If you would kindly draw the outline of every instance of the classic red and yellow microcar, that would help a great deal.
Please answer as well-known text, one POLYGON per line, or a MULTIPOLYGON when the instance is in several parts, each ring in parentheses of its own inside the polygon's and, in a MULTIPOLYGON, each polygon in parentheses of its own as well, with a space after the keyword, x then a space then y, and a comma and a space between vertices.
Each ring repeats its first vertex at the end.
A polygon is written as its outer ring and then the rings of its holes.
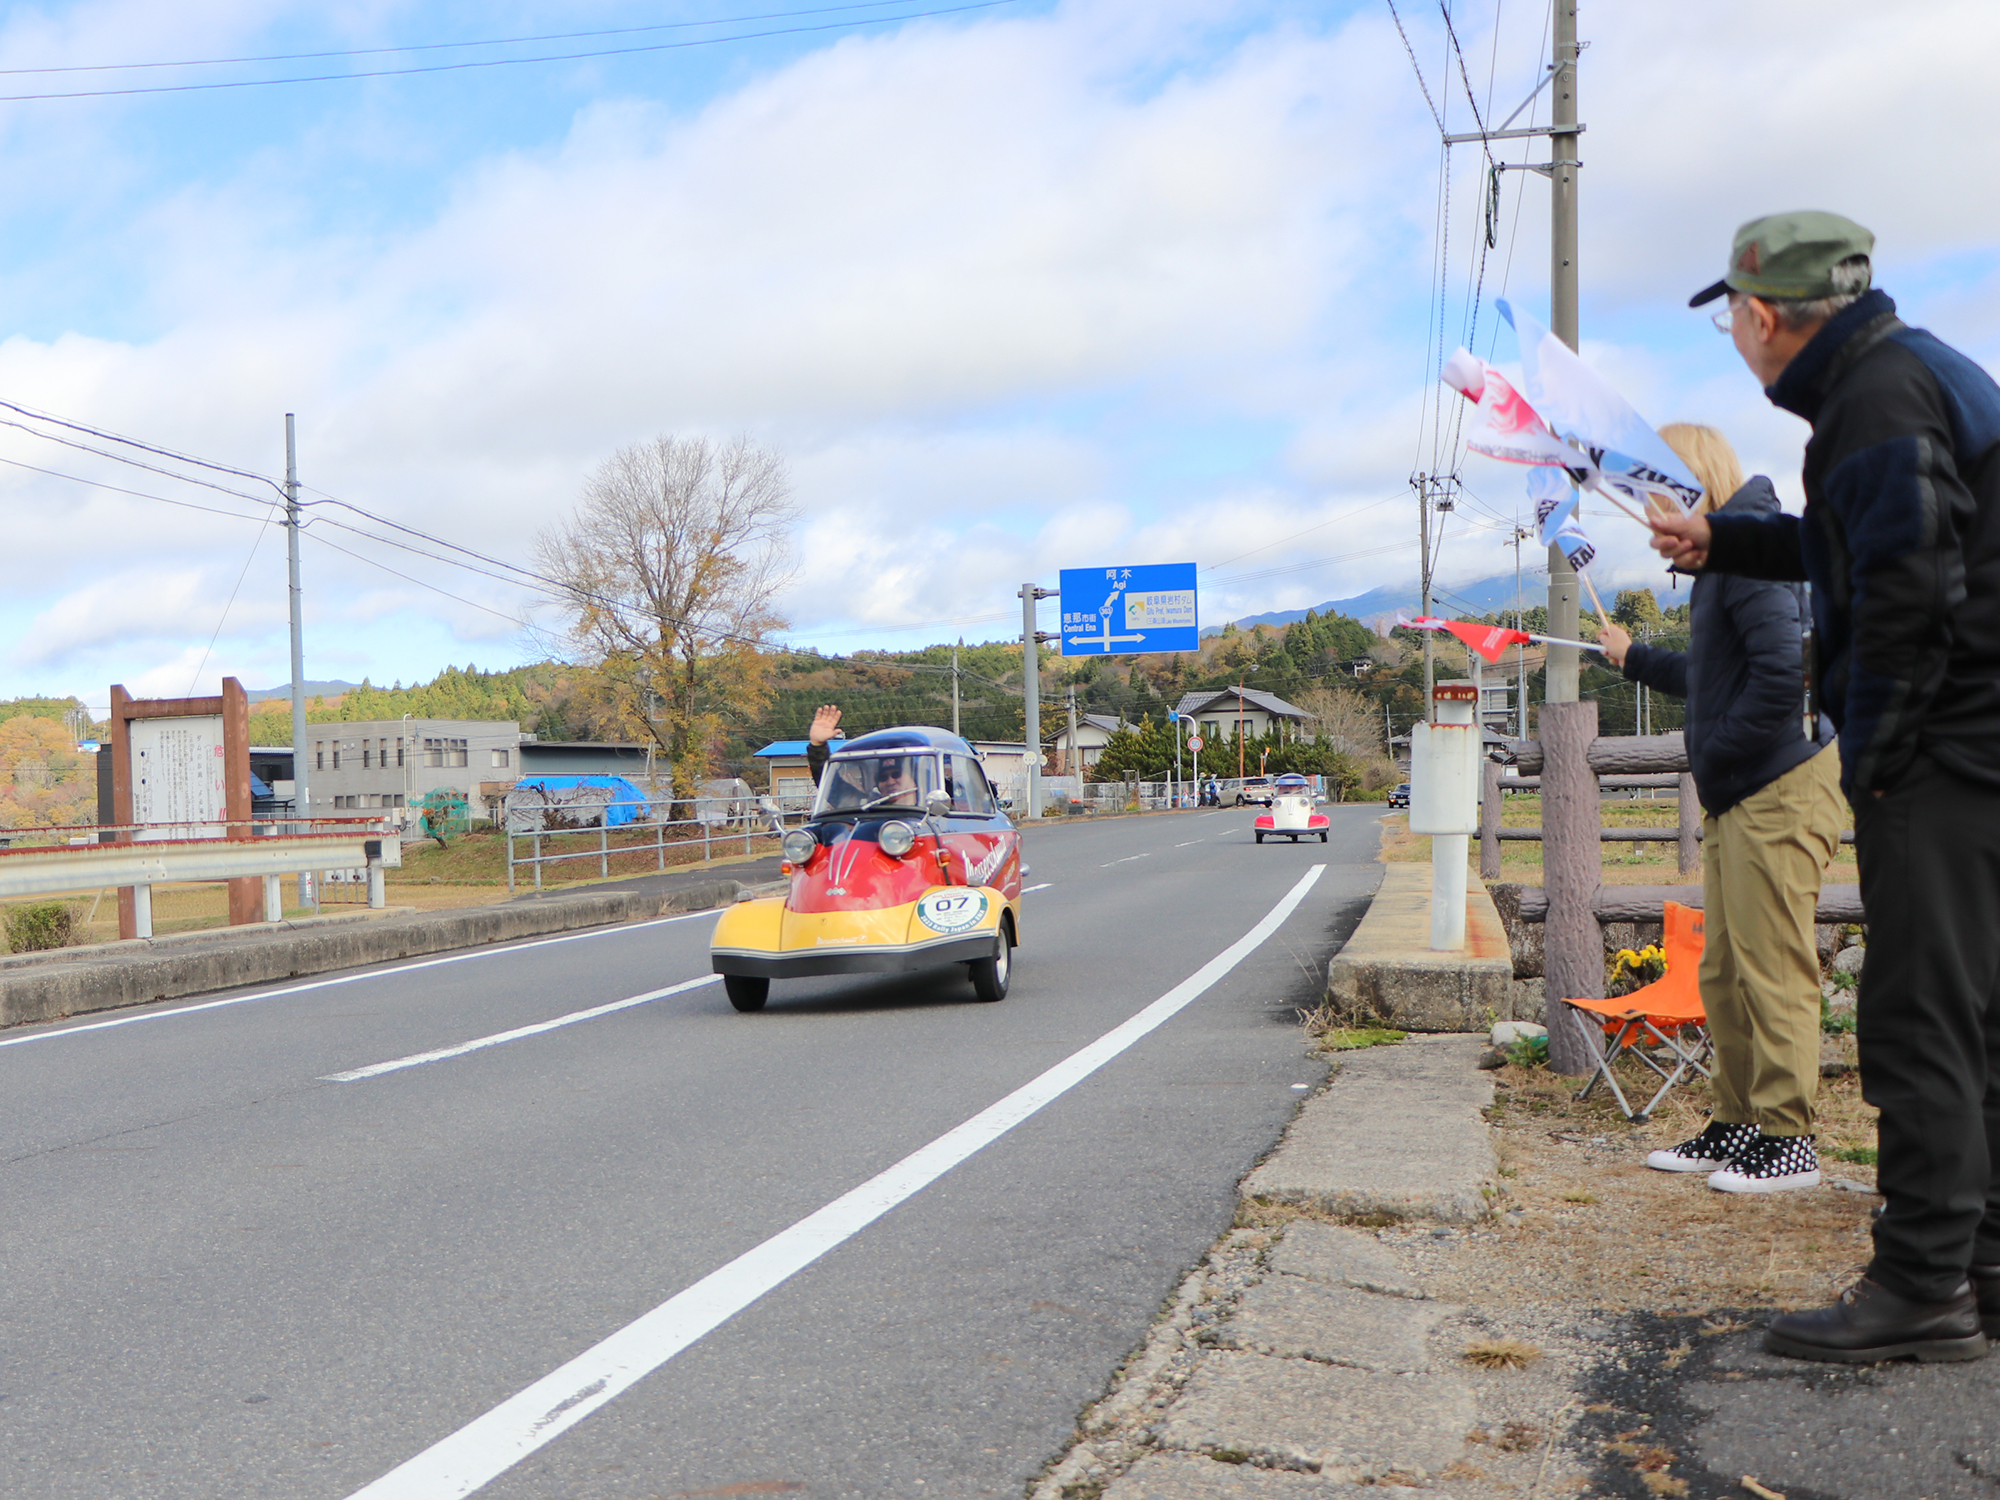
POLYGON ((771 979, 916 970, 953 964, 967 964, 976 998, 995 1002, 1006 996, 1018 936, 1022 870, 1019 833, 992 790, 976 753, 957 735, 925 726, 878 730, 834 746, 821 771, 808 824, 783 837, 787 894, 739 903, 723 912, 711 940, 712 965, 736 1010, 749 1012, 765 1006, 771 979))

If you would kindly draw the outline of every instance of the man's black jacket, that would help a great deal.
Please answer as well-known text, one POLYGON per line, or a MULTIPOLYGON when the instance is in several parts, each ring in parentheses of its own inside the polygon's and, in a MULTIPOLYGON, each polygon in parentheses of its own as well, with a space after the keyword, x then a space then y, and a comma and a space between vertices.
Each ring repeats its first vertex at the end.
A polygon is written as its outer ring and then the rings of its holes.
POLYGON ((1824 324, 1766 392, 1773 403, 1812 422, 1803 473, 1806 502, 1804 517, 1713 517, 1707 569, 1769 579, 1810 579, 1813 586, 1814 665, 1820 705, 1839 727, 1844 785, 1851 799, 1894 786, 1920 754, 1973 781, 2000 787, 2000 388, 1983 369, 1927 332, 1903 325, 1887 295, 1874 290, 1824 324))
MULTIPOLYGON (((1627 678, 1687 700, 1685 737, 1690 765, 1703 808, 1716 817, 1813 756, 1823 746, 1804 735, 1804 592, 1798 585, 1702 572, 1691 590, 1691 648, 1685 653, 1634 641, 1622 668, 1627 678)), ((1781 513, 1770 480, 1757 475, 1710 517, 1771 517, 1781 513)))

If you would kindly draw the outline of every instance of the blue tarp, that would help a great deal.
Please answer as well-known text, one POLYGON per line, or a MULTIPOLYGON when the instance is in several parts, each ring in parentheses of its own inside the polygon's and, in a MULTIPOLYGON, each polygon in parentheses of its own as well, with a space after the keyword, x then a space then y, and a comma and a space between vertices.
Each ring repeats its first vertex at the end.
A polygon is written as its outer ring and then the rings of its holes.
MULTIPOLYGON (((621 826, 648 819, 650 804, 646 792, 625 777, 606 774, 587 775, 539 775, 523 778, 516 787, 524 791, 540 788, 553 792, 579 787, 595 787, 609 789, 612 803, 606 810, 606 826, 621 826)), ((543 800, 554 801, 560 799, 544 796, 543 800)))

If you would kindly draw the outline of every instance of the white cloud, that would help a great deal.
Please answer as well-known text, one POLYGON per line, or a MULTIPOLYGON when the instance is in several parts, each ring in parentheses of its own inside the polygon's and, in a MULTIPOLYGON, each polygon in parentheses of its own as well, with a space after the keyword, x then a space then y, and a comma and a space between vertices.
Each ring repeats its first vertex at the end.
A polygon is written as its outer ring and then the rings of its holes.
MULTIPOLYGON (((678 114, 643 100, 600 100, 546 146, 494 152, 435 189, 438 207, 406 228, 322 223, 277 151, 162 192, 129 186, 128 113, 95 108, 66 136, 37 115, 0 115, 27 177, 85 172, 130 226, 59 259, 0 266, 0 284, 74 305, 139 265, 146 335, 80 321, 75 333, 0 342, 0 393, 276 474, 282 411, 297 410, 307 482, 499 557, 520 560, 610 448, 663 432, 749 433, 788 452, 803 516, 790 614, 801 637, 997 615, 1003 633, 1020 579, 1099 561, 1229 560, 1258 541, 1306 534, 1214 570, 1208 618, 1314 603, 1413 575, 1413 513, 1406 491, 1431 359, 1422 334, 1438 148, 1394 27, 1371 6, 1344 22, 1197 6, 1075 0, 1052 13, 839 41, 678 114)), ((1714 420, 1790 495, 1803 428, 1770 408, 1713 335, 1665 318, 1716 270, 1735 221, 1768 208, 1825 201, 1876 227, 1885 268, 1919 280, 1945 334, 1978 350, 2000 343, 2000 277, 1946 263, 2000 243, 2000 206, 1980 191, 1996 151, 1975 116, 2000 17, 1977 5, 1701 4, 1591 10, 1582 83, 1587 352, 1653 420, 1714 420)), ((254 527, 0 470, 0 509, 21 552, 47 560, 16 599, 10 672, 174 670, 208 637, 254 527)), ((519 648, 507 621, 309 545, 309 670, 394 677, 519 648)), ((16 16, 0 36, 0 61, 50 62, 228 42, 261 23, 246 5, 210 4, 171 45, 140 6, 78 7, 52 20, 16 16)), ((1510 173, 1502 233, 1521 194, 1519 241, 1489 260, 1481 328, 1498 291, 1546 305, 1546 187, 1510 173)), ((216 654, 282 665, 283 578, 272 532, 216 654)), ((523 590, 326 530, 322 534, 505 615, 528 607, 523 590)), ((166 484, 0 430, 0 455, 167 494, 166 484)), ((1501 36, 1497 97, 1532 81, 1540 15, 1522 13, 1501 36)), ((1471 261, 1478 162, 1459 151, 1451 229, 1455 288, 1471 261)), ((1500 532, 1475 530, 1447 541, 1446 564, 1466 577, 1512 569, 1500 532)), ((1598 541, 1619 581, 1652 565, 1608 520, 1598 541)), ((1512 481, 1468 461, 1467 478, 1504 516, 1512 481)), ((1442 44, 1416 18, 1414 36, 1435 92, 1442 44)), ((177 496, 254 514, 255 501, 177 489, 177 496)), ((338 15, 357 31, 382 24, 365 6, 338 15)), ((1462 31, 1476 70, 1489 38, 1462 31)))

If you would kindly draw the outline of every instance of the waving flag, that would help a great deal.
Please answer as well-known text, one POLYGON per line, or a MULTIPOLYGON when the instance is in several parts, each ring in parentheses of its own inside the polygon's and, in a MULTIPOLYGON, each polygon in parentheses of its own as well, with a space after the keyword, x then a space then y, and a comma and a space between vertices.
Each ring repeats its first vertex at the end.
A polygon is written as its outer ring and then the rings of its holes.
POLYGON ((1396 624, 1403 627, 1440 633, 1451 633, 1489 662, 1497 663, 1506 647, 1518 643, 1536 642, 1598 650, 1603 648, 1596 643, 1571 640, 1466 621, 1456 621, 1430 616, 1411 617, 1399 610, 1396 624))
POLYGON ((1582 454, 1557 439, 1538 413, 1500 373, 1461 347, 1444 365, 1440 378, 1478 405, 1478 419, 1464 437, 1467 449, 1506 462, 1535 465, 1567 465, 1584 463, 1582 454))
POLYGON ((1558 531, 1575 517, 1581 493, 1570 481, 1564 471, 1549 467, 1539 467, 1529 471, 1527 489, 1533 505, 1540 544, 1545 548, 1555 544, 1558 531))
POLYGON ((1523 385, 1535 409, 1553 433, 1581 448, 1607 485, 1645 505, 1655 496, 1687 513, 1701 497, 1701 486, 1670 447, 1630 405, 1584 361, 1532 317, 1501 299, 1497 305, 1517 334, 1523 362, 1523 385))
POLYGON ((1554 534, 1553 545, 1560 547, 1573 568, 1580 572, 1588 568, 1596 556, 1595 547, 1573 516, 1561 525, 1554 534))

